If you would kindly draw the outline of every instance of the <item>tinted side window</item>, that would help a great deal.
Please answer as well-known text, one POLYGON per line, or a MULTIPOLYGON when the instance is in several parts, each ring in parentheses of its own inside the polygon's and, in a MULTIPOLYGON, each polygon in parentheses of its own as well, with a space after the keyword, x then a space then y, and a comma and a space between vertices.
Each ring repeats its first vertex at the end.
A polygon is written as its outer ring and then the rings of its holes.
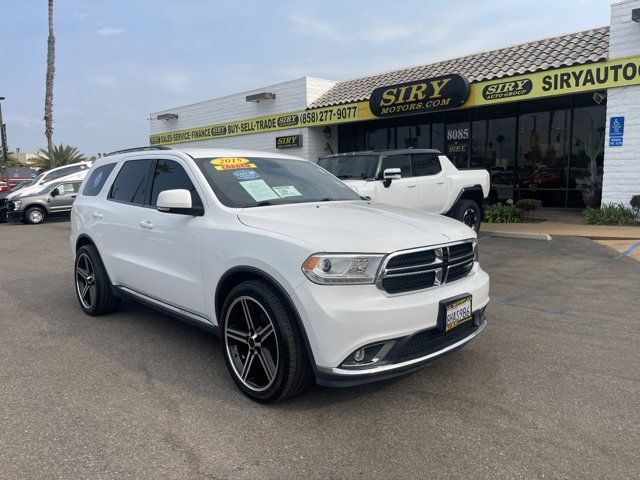
POLYGON ((88 196, 95 196, 99 194, 103 187, 109 175, 115 166, 115 163, 110 163, 112 164, 105 165, 98 168, 91 173, 83 190, 83 195, 88 196))
POLYGON ((157 200, 159 193, 165 190, 180 189, 190 190, 193 206, 203 206, 200 198, 193 184, 182 166, 178 162, 171 160, 164 160, 162 159, 157 161, 154 176, 151 199, 151 206, 156 206, 157 200))
POLYGON ((401 175, 403 178, 411 176, 411 162, 410 155, 403 154, 401 155, 393 155, 384 157, 382 161, 381 178, 383 173, 385 169, 392 168, 400 168, 401 172, 401 175))
POLYGON ((123 165, 112 185, 109 194, 109 199, 117 201, 139 205, 144 205, 146 200, 147 192, 148 176, 153 160, 129 160, 123 165))
POLYGON ((434 175, 438 173, 442 170, 440 162, 436 154, 413 154, 412 156, 413 176, 419 176, 434 175))

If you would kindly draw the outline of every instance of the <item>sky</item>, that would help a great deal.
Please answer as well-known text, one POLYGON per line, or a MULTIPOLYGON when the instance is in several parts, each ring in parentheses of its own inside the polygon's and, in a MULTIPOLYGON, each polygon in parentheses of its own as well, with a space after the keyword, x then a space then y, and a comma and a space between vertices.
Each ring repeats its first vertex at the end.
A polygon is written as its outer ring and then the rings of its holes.
MULTIPOLYGON (((55 0, 56 70, 54 89, 54 142, 74 145, 87 155, 148 144, 149 113, 306 76, 342 80, 440 60, 609 24, 610 2, 606 0, 539 0, 532 2, 497 0, 421 0, 224 1, 212 0, 55 0)), ((34 152, 46 145, 43 122, 48 25, 46 0, 0 0, 0 94, 10 151, 34 152)))

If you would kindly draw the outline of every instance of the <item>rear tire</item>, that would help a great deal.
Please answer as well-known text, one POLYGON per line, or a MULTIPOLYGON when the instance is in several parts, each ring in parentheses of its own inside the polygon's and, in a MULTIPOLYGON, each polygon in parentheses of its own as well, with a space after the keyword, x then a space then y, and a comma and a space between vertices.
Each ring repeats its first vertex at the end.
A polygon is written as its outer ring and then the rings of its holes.
POLYGON ((311 373, 303 339, 292 313, 283 299, 269 284, 258 280, 249 280, 241 283, 232 289, 225 300, 222 310, 221 334, 225 363, 230 374, 237 386, 252 400, 263 403, 278 401, 298 395, 308 385, 311 373))
POLYGON ((452 210, 452 217, 464 223, 471 228, 472 228, 477 232, 479 232, 482 218, 482 212, 479 206, 475 201, 468 199, 460 199, 452 210))
POLYGON ((118 308, 121 298, 113 294, 112 285, 99 255, 96 249, 93 245, 86 245, 77 250, 74 268, 74 279, 76 295, 83 311, 88 315, 95 316, 106 314, 114 311, 118 308))
POLYGON ((45 211, 39 207, 30 207, 25 210, 24 217, 26 223, 34 225, 43 223, 46 217, 45 211))

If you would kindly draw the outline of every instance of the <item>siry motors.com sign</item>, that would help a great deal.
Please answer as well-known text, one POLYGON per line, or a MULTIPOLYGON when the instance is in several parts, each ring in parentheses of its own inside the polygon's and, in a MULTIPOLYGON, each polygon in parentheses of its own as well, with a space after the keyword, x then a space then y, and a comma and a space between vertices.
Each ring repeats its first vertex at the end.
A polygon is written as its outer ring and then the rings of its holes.
POLYGON ((372 92, 369 102, 370 111, 377 117, 386 117, 428 112, 459 107, 466 101, 469 95, 469 81, 458 73, 444 76, 436 77, 377 88, 372 92))

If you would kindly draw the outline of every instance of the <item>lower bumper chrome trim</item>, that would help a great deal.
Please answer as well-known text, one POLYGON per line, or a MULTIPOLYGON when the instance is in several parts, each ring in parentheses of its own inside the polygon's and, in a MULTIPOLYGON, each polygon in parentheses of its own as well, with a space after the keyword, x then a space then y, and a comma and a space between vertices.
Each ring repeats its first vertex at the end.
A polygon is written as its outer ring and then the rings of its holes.
POLYGON ((486 328, 486 317, 483 316, 481 323, 475 332, 457 342, 442 349, 422 357, 399 363, 374 366, 368 369, 347 369, 336 367, 329 368, 325 367, 317 367, 319 371, 333 375, 342 376, 346 378, 365 377, 371 375, 390 373, 410 368, 427 362, 458 348, 459 348, 472 340, 486 328))

